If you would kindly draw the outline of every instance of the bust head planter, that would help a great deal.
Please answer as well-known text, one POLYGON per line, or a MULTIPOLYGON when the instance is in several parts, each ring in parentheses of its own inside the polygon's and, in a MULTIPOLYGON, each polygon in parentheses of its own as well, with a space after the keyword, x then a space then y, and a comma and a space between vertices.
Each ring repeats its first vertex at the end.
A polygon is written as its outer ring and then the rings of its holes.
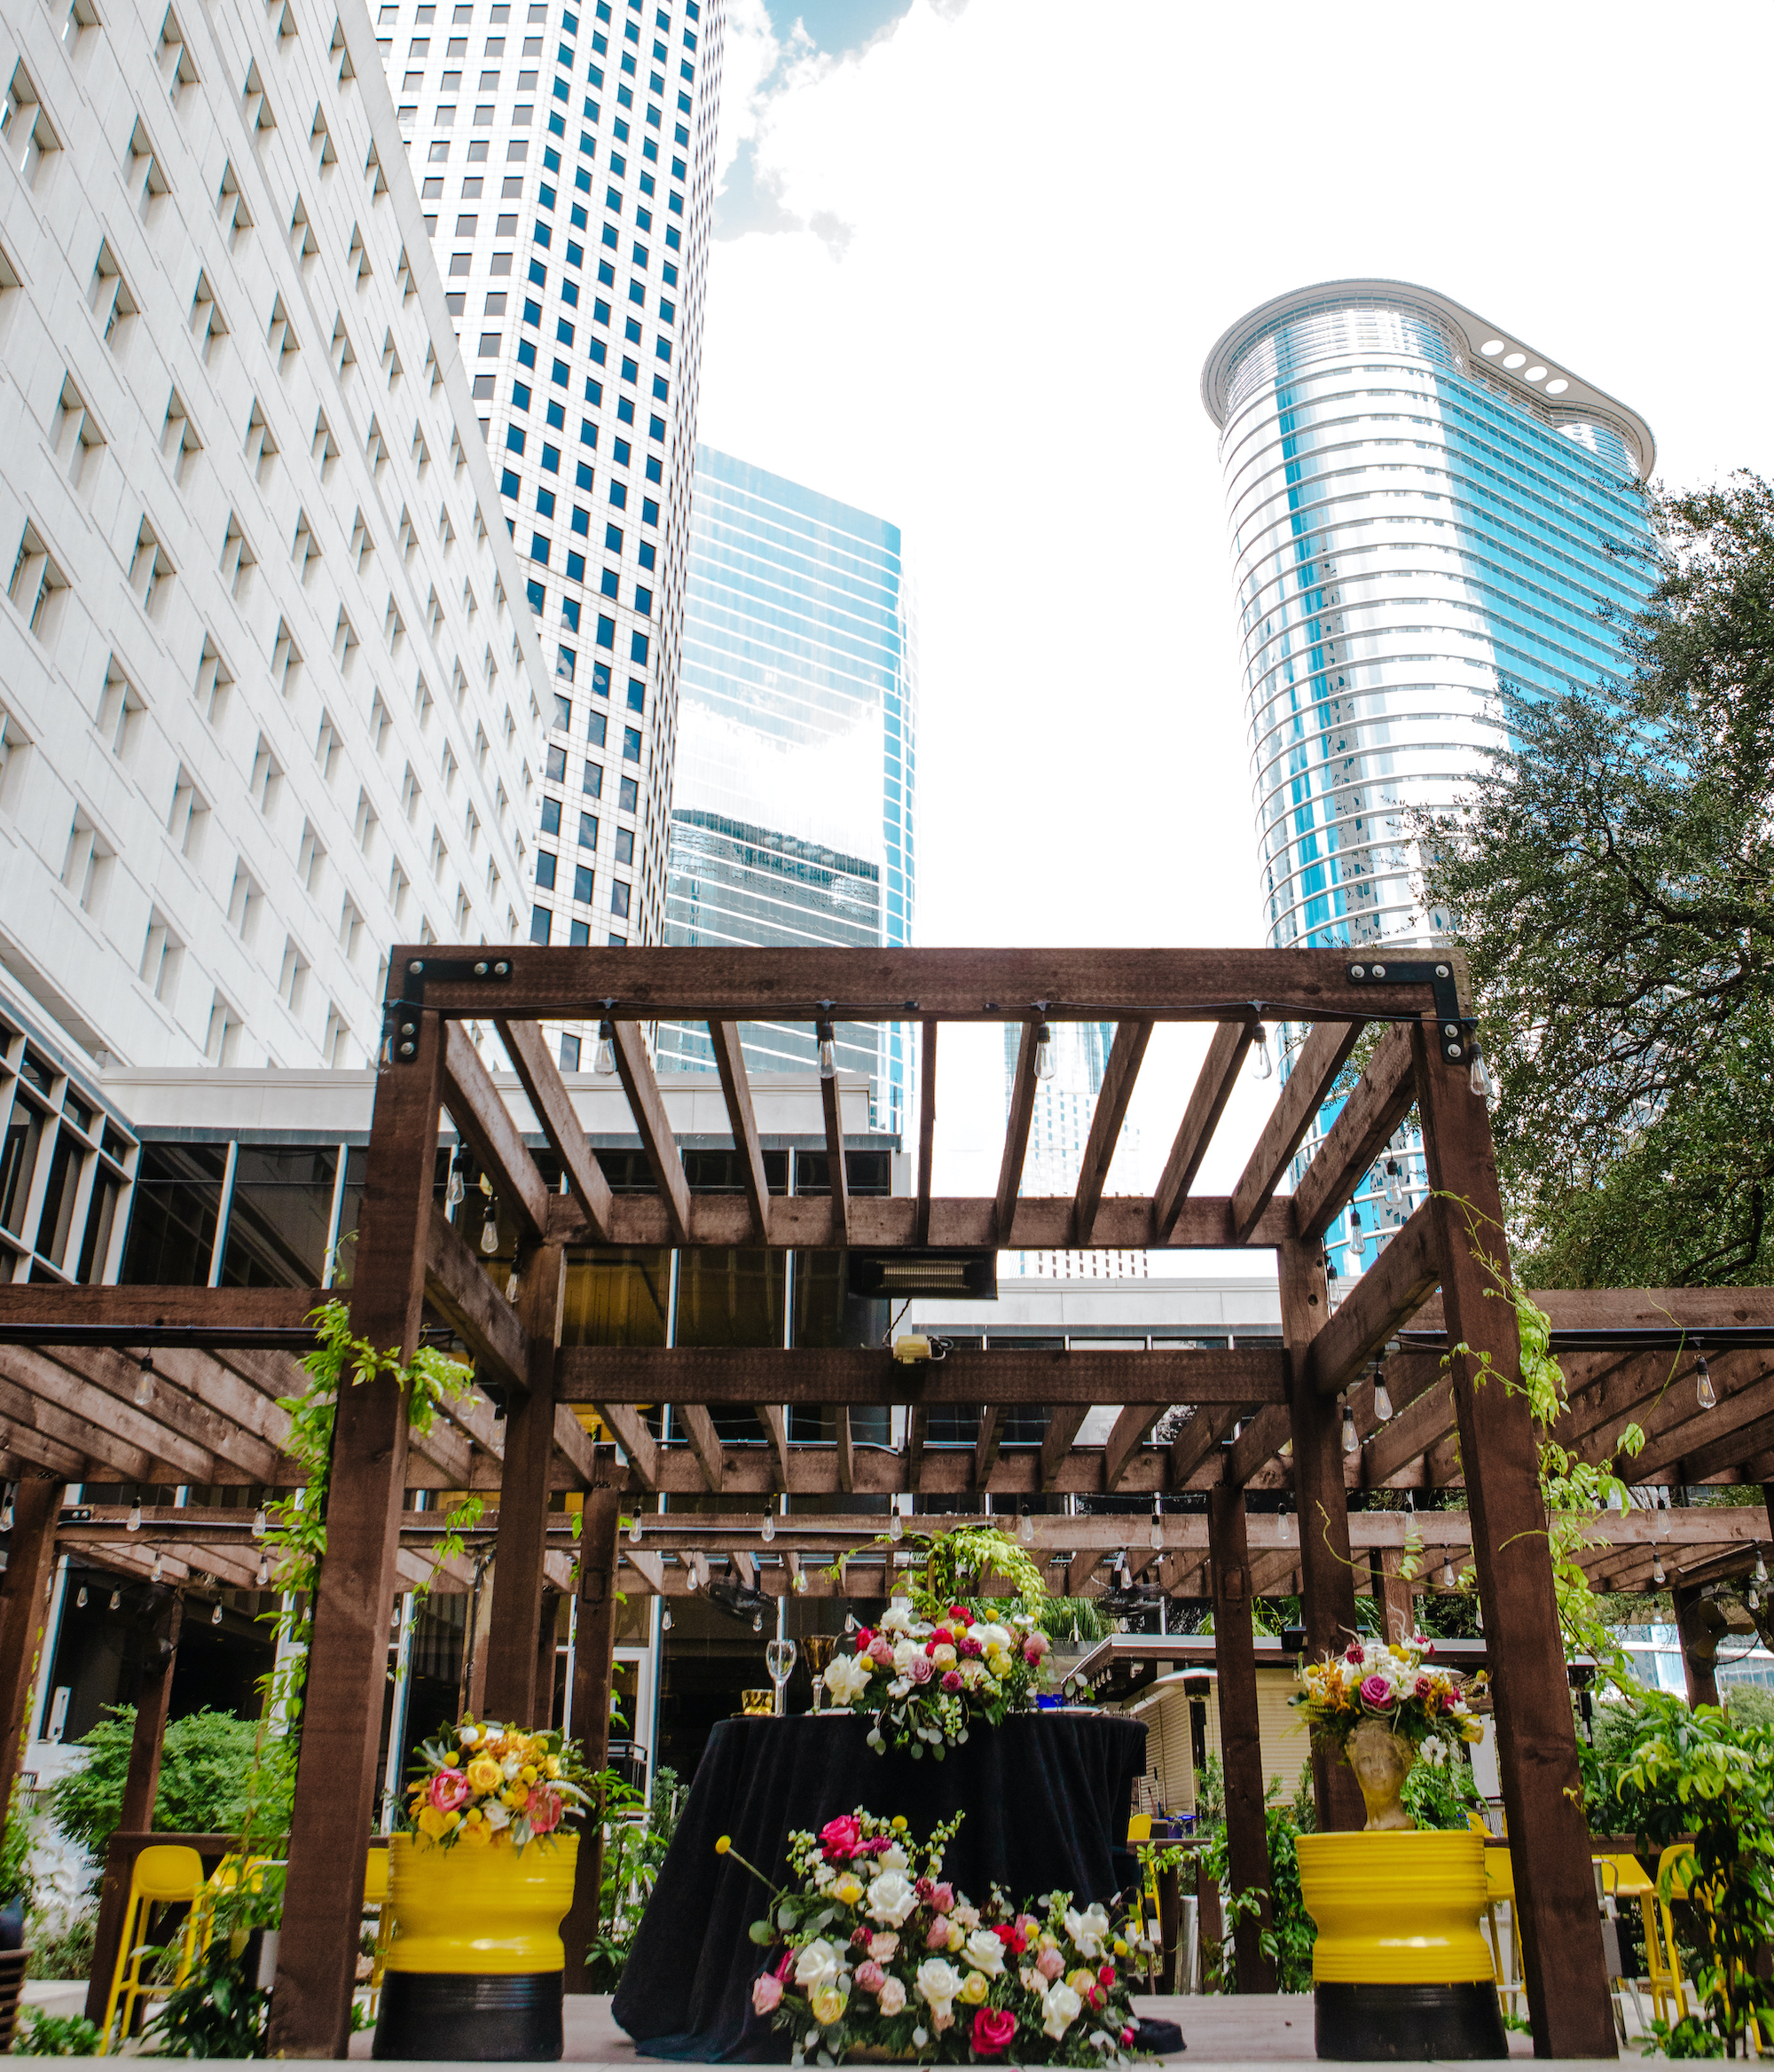
POLYGON ((1428 1738, 1480 1740, 1483 1730, 1472 1705, 1484 1699, 1484 1676, 1470 1679, 1432 1664, 1432 1643, 1414 1638, 1397 1644, 1354 1641, 1339 1655, 1329 1655, 1317 1664, 1303 1664, 1299 1673, 1304 1691, 1292 1701, 1305 1712, 1315 1743, 1337 1748, 1354 1770, 1368 1809, 1367 1833, 1409 1830, 1416 1825, 1401 1802, 1401 1793, 1422 1743, 1428 1738))

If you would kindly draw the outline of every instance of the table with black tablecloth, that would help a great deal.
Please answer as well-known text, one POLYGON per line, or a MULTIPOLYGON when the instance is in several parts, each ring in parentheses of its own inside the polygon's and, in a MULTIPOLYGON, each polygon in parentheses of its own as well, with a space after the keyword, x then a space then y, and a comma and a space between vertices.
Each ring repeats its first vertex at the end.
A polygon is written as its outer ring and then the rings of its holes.
POLYGON ((793 1881, 785 1864, 789 1835, 860 1808, 883 1817, 903 1814, 916 1841, 960 1809, 967 1816, 945 1853, 944 1878, 979 1904, 996 1881, 1017 1904, 1059 1888, 1079 1902, 1111 1900, 1136 1874, 1125 1848, 1134 1781, 1144 1772, 1145 1725, 1122 1717, 1056 1710, 1014 1715, 995 1729, 979 1726, 940 1762, 891 1749, 880 1755, 867 1747, 867 1717, 845 1713, 726 1720, 714 1728, 614 2000, 614 2016, 648 2055, 696 2060, 786 2055, 786 2044, 750 2013, 750 1990, 766 1954, 749 1939, 749 1926, 765 1912, 769 1895, 732 1856, 715 1854, 718 1836, 781 1885, 793 1881))

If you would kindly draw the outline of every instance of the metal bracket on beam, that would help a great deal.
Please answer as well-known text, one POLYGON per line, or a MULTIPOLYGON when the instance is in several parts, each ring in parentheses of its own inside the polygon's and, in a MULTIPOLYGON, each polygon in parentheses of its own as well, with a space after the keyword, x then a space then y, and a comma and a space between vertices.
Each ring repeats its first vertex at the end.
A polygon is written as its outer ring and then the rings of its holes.
POLYGON ((413 1018, 423 1007, 425 987, 428 979, 456 983, 508 981, 512 975, 512 964, 507 957, 470 959, 441 957, 409 960, 403 975, 403 994, 386 1003, 384 1019, 384 1058, 410 1063, 417 1055, 417 1024, 413 1018))
POLYGON ((1385 961, 1349 964, 1346 972, 1351 982, 1359 985, 1428 985, 1432 988, 1439 1023, 1438 1034, 1440 1053, 1448 1064, 1470 1063, 1475 1049, 1476 1021, 1463 1013, 1451 963, 1441 961, 1385 961))

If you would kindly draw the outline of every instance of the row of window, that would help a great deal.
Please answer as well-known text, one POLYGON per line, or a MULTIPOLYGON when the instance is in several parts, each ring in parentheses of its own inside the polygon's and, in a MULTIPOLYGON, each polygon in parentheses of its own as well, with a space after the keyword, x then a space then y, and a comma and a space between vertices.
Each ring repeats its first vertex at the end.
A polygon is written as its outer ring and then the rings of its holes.
MULTIPOLYGON (((549 908, 538 905, 531 908, 530 942, 541 946, 548 946, 552 940, 553 915, 549 908)), ((581 920, 570 920, 569 925, 569 946, 590 946, 590 922, 581 920)), ((607 946, 627 947, 627 935, 612 930, 607 933, 607 946)), ((565 1069, 578 1070, 576 1055, 575 1062, 565 1069)), ((625 902, 627 887, 622 887, 625 902)), ((627 914, 626 903, 621 912, 627 914)))

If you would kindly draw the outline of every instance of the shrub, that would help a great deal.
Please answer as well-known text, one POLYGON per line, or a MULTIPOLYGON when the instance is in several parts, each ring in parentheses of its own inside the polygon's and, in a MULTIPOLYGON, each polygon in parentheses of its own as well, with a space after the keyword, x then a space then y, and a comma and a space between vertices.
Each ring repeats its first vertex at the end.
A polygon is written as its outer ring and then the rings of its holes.
POLYGON ((91 2057, 97 2055, 101 2037, 98 2026, 81 2015, 54 2015, 32 2007, 24 2011, 12 2046, 12 2054, 91 2057))
MULTIPOLYGON (((153 1819, 155 1828, 172 1833, 235 1833, 240 1828, 247 1809, 259 1731, 258 1723, 204 1709, 170 1723, 165 1737, 153 1819)), ((89 1732, 81 1745, 89 1752, 87 1762, 58 1780, 50 1801, 54 1819, 66 1833, 99 1857, 119 1823, 135 1719, 133 1707, 122 1707, 89 1732)), ((264 1754, 279 1786, 291 1765, 286 1742, 269 1746, 264 1754)))

